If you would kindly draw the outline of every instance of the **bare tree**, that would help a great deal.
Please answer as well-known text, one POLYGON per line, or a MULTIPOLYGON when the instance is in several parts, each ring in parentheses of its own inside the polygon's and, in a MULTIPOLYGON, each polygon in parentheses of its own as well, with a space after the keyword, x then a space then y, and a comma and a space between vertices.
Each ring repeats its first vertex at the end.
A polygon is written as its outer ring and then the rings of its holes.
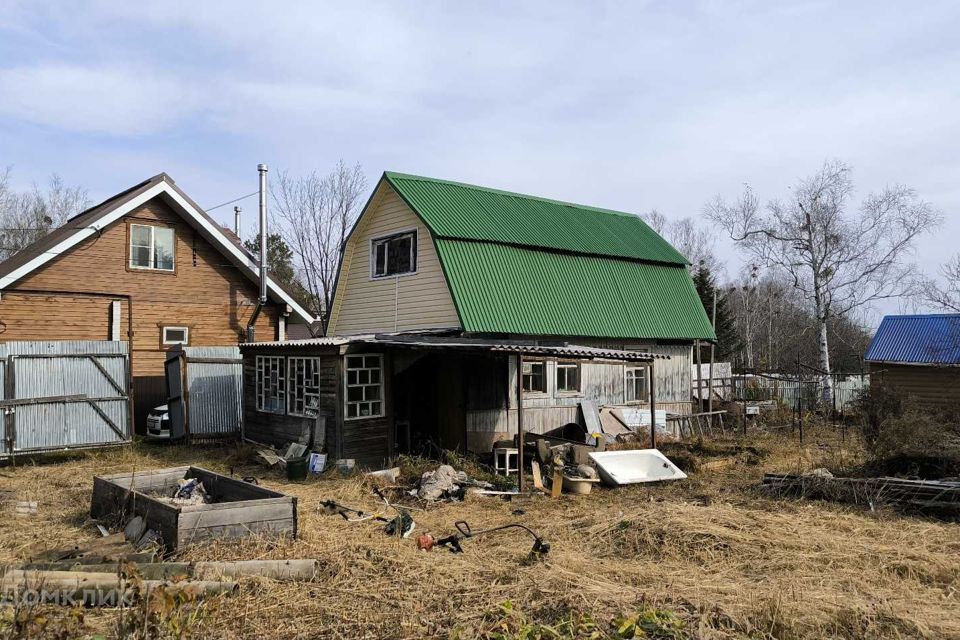
POLYGON ((719 269, 719 263, 714 252, 714 239, 710 229, 687 217, 675 220, 671 220, 654 208, 653 210, 641 217, 650 227, 668 241, 695 266, 703 266, 715 274, 719 269))
POLYGON ((10 187, 11 170, 9 166, 0 176, 0 255, 4 259, 16 253, 48 233, 52 229, 60 226, 70 217, 86 208, 89 204, 88 192, 85 188, 78 186, 67 186, 57 173, 51 175, 46 186, 42 188, 35 183, 29 191, 17 192, 10 187))
POLYGON ((960 313, 960 254, 958 254, 941 267, 940 273, 943 283, 930 279, 924 283, 924 296, 927 301, 944 310, 951 312, 960 313))
POLYGON ((272 196, 282 224, 281 234, 296 256, 298 273, 311 298, 311 303, 327 322, 337 270, 346 238, 358 215, 362 197, 366 190, 366 179, 359 164, 349 167, 341 160, 330 173, 323 175, 313 172, 303 177, 294 177, 283 171, 279 173, 272 196))
POLYGON ((785 273, 812 311, 816 320, 818 340, 818 362, 823 381, 823 399, 828 403, 832 398, 828 322, 878 300, 906 295, 914 291, 918 281, 916 265, 907 261, 916 238, 939 225, 941 216, 931 205, 921 200, 912 189, 898 185, 867 196, 854 214, 847 210, 853 190, 849 167, 842 163, 828 160, 816 174, 797 183, 789 200, 772 200, 763 208, 749 186, 736 202, 728 204, 719 195, 706 209, 706 215, 724 229, 743 251, 760 264, 785 273))

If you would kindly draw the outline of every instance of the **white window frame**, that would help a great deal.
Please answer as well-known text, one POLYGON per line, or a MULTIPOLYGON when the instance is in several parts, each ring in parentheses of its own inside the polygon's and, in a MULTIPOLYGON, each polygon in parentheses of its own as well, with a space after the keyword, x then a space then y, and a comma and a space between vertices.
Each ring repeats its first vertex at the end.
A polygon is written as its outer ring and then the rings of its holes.
POLYGON ((359 353, 344 355, 344 376, 343 380, 344 388, 344 421, 380 418, 385 415, 384 378, 384 361, 383 354, 372 353, 359 353), (364 399, 350 401, 350 388, 375 388, 379 389, 377 399, 366 399, 366 390, 364 390, 364 399), (372 411, 366 415, 360 415, 362 405, 371 405, 371 409, 374 404, 379 404, 379 410, 376 414, 372 411), (369 375, 370 371, 377 371, 379 380, 375 383, 369 382, 369 375), (351 359, 362 358, 362 367, 350 367, 351 359), (377 365, 371 368, 367 363, 369 358, 376 358, 377 365), (368 372, 367 382, 360 382, 361 372, 368 372), (357 372, 357 380, 351 384, 351 372, 357 372), (351 406, 357 406, 357 415, 351 415, 351 406))
POLYGON ((522 365, 531 365, 538 364, 543 366, 543 388, 535 390, 527 390, 523 379, 524 375, 522 368, 517 374, 521 376, 521 387, 523 394, 532 396, 536 395, 543 396, 548 395, 549 389, 549 381, 547 360, 539 358, 523 358, 522 365))
POLYGON ((583 370, 580 362, 576 361, 562 360, 557 360, 555 367, 555 379, 556 393, 559 395, 577 395, 582 394, 583 386, 582 374, 583 370), (571 368, 576 369, 577 381, 577 385, 575 389, 561 389, 560 384, 560 370, 571 368))
POLYGON ((650 384, 649 367, 645 366, 626 366, 624 373, 624 401, 628 404, 641 404, 649 402, 650 394, 650 384), (630 389, 631 382, 636 379, 636 373, 632 379, 630 373, 639 371, 642 371, 642 378, 644 382, 643 389, 643 398, 628 399, 628 389, 630 389))
POLYGON ((313 418, 318 416, 320 412, 320 358, 307 356, 289 356, 287 360, 287 375, 286 404, 287 414, 292 416, 313 418), (301 362, 303 364, 302 373, 296 369, 301 362), (298 405, 302 404, 302 410, 298 405))
MULTIPOLYGON (((165 226, 134 223, 130 223, 128 250, 129 255, 128 260, 128 264, 131 269, 141 270, 158 271, 171 273, 176 271, 176 232, 174 228, 165 226), (134 264, 133 258, 134 258, 133 244, 134 230, 137 227, 145 228, 150 230, 150 253, 149 264, 145 266, 134 264), (150 265, 156 265, 156 228, 169 230, 173 237, 173 243, 171 251, 171 268, 166 268, 150 265)), ((145 246, 143 245, 136 245, 139 247, 145 246)))
POLYGON ((168 325, 166 326, 162 326, 161 331, 162 344, 167 345, 189 345, 189 335, 190 331, 188 326, 180 326, 168 325), (168 339, 167 332, 169 330, 182 331, 184 336, 184 340, 176 340, 168 339))
MULTIPOLYGON (((393 278, 414 275, 418 272, 418 229, 414 228, 394 232, 389 234, 376 237, 370 240, 369 254, 370 270, 370 279, 376 279, 393 278), (411 260, 412 270, 407 272, 388 274, 377 274, 377 246, 408 235, 411 237, 411 260)), ((384 255, 386 261, 387 257, 386 251, 384 255)), ((386 271, 386 265, 384 267, 386 271)))
POLYGON ((256 355, 255 389, 256 395, 256 408, 259 412, 278 414, 283 414, 286 406, 286 365, 283 356, 272 356, 256 355), (277 395, 268 394, 264 387, 265 379, 265 372, 277 373, 277 395), (278 400, 276 409, 266 409, 264 400, 269 397, 278 400))

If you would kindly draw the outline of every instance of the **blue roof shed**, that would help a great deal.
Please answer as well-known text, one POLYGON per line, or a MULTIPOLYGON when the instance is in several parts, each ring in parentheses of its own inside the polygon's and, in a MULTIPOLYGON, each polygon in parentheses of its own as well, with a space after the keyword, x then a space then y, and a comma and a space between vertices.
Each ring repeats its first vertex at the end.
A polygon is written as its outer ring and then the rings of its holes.
POLYGON ((926 315, 893 315, 884 317, 865 354, 865 361, 875 362, 941 366, 950 365, 960 365, 960 314, 928 314, 926 315))

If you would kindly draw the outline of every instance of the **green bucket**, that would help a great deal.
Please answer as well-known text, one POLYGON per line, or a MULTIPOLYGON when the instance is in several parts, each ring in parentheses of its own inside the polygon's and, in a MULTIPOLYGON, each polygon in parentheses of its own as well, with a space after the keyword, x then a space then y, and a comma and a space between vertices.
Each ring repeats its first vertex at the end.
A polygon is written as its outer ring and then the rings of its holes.
POLYGON ((303 457, 299 458, 294 458, 287 460, 286 466, 287 478, 292 481, 302 481, 306 479, 308 474, 308 457, 303 457))

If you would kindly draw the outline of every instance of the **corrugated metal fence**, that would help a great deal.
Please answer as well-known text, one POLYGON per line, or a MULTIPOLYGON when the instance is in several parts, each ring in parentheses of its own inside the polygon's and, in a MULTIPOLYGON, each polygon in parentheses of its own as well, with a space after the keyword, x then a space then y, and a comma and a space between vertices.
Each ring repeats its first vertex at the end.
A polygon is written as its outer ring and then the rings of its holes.
POLYGON ((191 440, 236 437, 239 433, 242 414, 242 360, 239 347, 188 347, 168 353, 166 371, 172 437, 188 436, 191 440))
POLYGON ((47 341, 43 342, 11 342, 0 345, 0 388, 2 395, 3 420, 0 424, 0 457, 23 453, 115 445, 129 442, 131 436, 129 395, 130 381, 127 343, 114 341, 47 341))
MULTIPOLYGON (((801 410, 806 411, 820 408, 822 396, 822 382, 819 378, 798 380, 785 377, 777 378, 770 376, 738 375, 725 382, 732 385, 732 397, 737 400, 756 401, 775 401, 788 407, 797 407, 798 399, 801 410)), ((833 408, 838 411, 847 411, 861 392, 869 386, 870 375, 850 375, 842 379, 838 377, 833 380, 833 408)))

